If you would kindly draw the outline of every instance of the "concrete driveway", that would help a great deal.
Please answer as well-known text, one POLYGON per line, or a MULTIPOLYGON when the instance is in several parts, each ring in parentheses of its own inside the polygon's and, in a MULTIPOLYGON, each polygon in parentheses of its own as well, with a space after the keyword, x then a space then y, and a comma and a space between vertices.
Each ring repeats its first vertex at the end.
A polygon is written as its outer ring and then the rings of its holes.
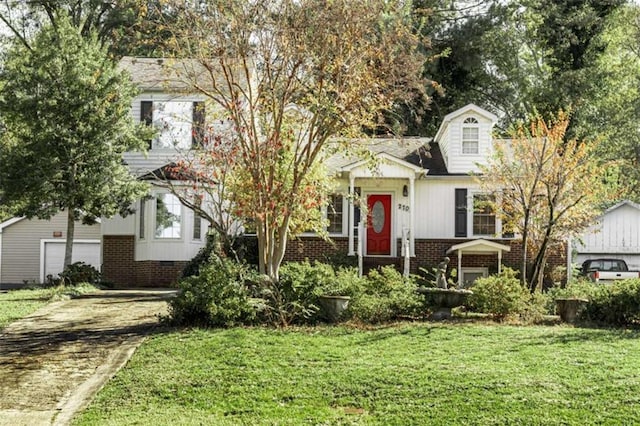
POLYGON ((167 299, 174 295, 176 290, 158 289, 137 289, 133 290, 106 290, 50 304, 31 315, 6 327, 0 335, 0 425, 26 425, 30 426, 49 425, 66 425, 78 411, 86 406, 97 392, 128 360, 147 335, 159 326, 158 315, 167 313, 167 299))

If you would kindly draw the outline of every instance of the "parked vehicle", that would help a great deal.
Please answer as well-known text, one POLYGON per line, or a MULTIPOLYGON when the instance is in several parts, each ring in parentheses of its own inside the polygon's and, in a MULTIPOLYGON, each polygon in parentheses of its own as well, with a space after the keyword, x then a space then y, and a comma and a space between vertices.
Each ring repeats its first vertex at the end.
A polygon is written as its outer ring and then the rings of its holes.
POLYGON ((609 282, 617 280, 636 278, 640 278, 640 271, 629 271, 626 263, 623 259, 607 258, 603 258, 599 259, 589 259, 582 263, 581 273, 585 276, 589 277, 593 282, 609 282))

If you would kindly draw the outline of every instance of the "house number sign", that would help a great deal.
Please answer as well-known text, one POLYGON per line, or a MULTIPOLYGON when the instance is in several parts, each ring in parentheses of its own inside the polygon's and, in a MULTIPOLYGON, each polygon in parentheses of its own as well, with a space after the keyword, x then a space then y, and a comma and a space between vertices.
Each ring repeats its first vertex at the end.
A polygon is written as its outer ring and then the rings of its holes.
POLYGON ((409 210, 409 206, 404 204, 398 204, 398 210, 406 212, 410 211, 409 210))

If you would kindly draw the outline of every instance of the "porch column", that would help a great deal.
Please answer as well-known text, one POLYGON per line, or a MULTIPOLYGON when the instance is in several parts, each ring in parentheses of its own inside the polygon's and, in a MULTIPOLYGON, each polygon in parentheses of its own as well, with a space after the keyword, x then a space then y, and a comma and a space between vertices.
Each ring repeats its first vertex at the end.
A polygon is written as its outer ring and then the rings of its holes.
POLYGON ((457 272, 458 282, 458 288, 462 288, 462 270, 461 272, 462 264, 462 250, 460 249, 458 249, 458 268, 457 272))
POLYGON ((502 253, 502 250, 498 250, 498 274, 502 273, 501 272, 502 253))
POLYGON ((409 239, 410 255, 415 258, 415 177, 411 176, 409 179, 409 202, 410 224, 409 239))
POLYGON ((350 172, 349 187, 349 207, 348 230, 348 255, 352 256, 356 254, 354 250, 354 215, 355 211, 354 207, 355 185, 355 179, 350 172))

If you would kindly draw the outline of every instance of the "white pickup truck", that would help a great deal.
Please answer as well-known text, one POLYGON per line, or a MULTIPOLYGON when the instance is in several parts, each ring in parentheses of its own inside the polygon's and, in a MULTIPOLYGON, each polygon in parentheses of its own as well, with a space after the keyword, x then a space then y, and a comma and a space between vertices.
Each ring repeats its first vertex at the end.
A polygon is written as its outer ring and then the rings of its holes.
POLYGON ((582 274, 588 277, 593 281, 603 283, 626 279, 640 278, 640 271, 629 271, 626 263, 623 259, 604 258, 599 259, 590 259, 583 262, 581 270, 582 274))

